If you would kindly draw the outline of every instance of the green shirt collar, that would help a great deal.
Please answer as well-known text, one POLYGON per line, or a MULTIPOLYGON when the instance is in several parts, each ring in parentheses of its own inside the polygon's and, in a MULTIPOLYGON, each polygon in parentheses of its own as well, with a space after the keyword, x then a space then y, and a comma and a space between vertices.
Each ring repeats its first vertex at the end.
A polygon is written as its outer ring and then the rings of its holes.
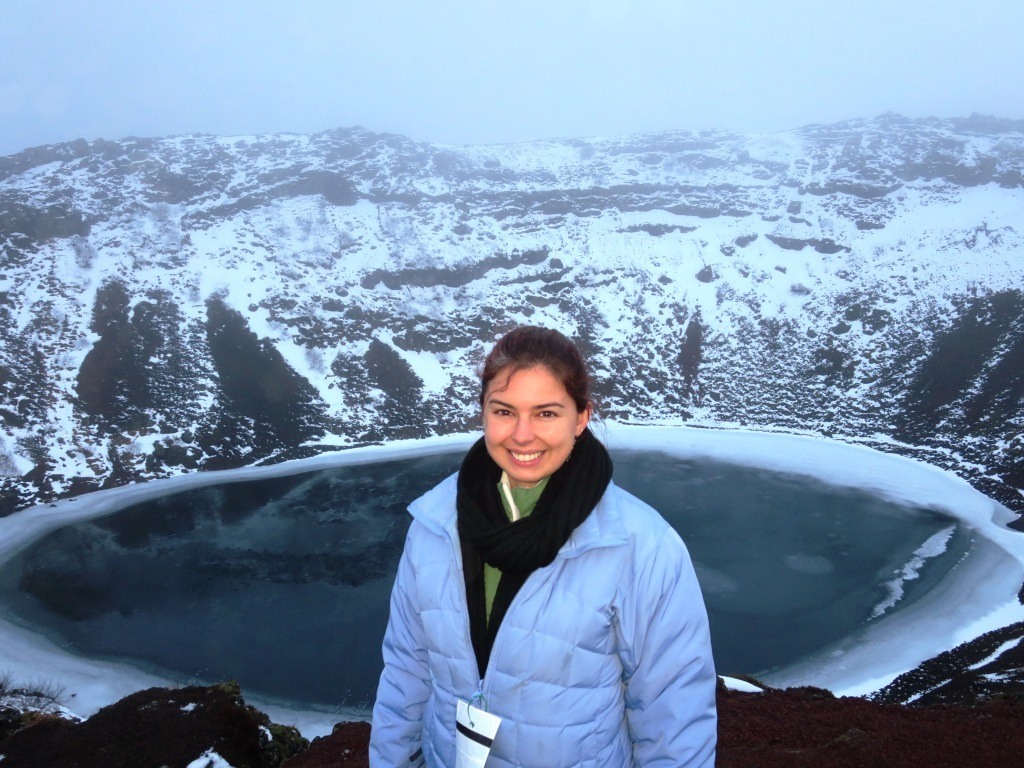
MULTIPOLYGON (((545 478, 532 487, 510 487, 511 493, 520 518, 529 516, 535 507, 537 502, 545 487, 549 478, 545 478)), ((512 520, 514 516, 512 509, 500 481, 498 487, 498 492, 507 516, 512 520)), ((503 472, 503 478, 507 476, 503 472)))

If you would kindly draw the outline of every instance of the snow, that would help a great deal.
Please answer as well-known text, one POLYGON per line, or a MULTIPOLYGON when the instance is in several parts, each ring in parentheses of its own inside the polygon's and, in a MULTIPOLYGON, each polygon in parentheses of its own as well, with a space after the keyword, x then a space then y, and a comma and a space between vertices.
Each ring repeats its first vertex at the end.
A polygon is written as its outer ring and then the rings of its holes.
POLYGON ((1018 637, 1003 643, 986 658, 970 666, 968 669, 972 670, 976 670, 999 658, 1003 653, 1019 645, 1021 641, 1018 637))
MULTIPOLYGON (((474 166, 501 168, 501 174, 446 178, 381 144, 363 147, 365 159, 326 161, 323 136, 181 137, 159 141, 157 153, 176 172, 189 173, 189 153, 236 153, 223 167, 229 178, 178 204, 159 203, 143 169, 113 173, 109 157, 95 171, 78 162, 51 162, 0 180, 0 190, 43 208, 56 188, 92 222, 88 235, 46 240, 29 267, 0 277, 1 290, 12 295, 12 323, 48 351, 54 402, 41 422, 9 428, 7 451, 18 475, 35 465, 23 446, 43 440, 57 475, 91 478, 110 471, 102 438, 86 433, 75 410, 77 371, 97 337, 89 324, 97 289, 112 278, 126 280, 137 300, 155 287, 169 292, 187 327, 202 328, 207 297, 219 295, 317 391, 333 424, 351 425, 351 432, 326 438, 343 445, 361 434, 365 416, 329 363, 366 338, 311 339, 296 332, 297 320, 314 317, 330 329, 336 313, 317 301, 337 295, 347 305, 381 311, 393 333, 416 315, 465 317, 465 307, 502 307, 539 294, 518 281, 536 276, 530 269, 500 270, 460 287, 408 285, 402 292, 360 284, 373 268, 453 268, 480 260, 481 255, 547 248, 567 269, 565 280, 580 286, 609 336, 608 350, 631 346, 648 353, 654 335, 675 348, 674 308, 700 314, 708 339, 700 376, 705 382, 742 381, 748 361, 737 339, 764 315, 806 331, 830 325, 846 294, 864 294, 894 317, 893 328, 929 316, 953 308, 950 298, 1019 287, 1024 190, 990 183, 970 187, 922 178, 903 184, 866 208, 847 194, 815 195, 780 182, 795 180, 811 186, 846 180, 840 139, 820 140, 817 133, 858 136, 879 155, 879 168, 898 163, 907 149, 876 120, 757 136, 709 132, 528 143, 509 146, 448 148, 474 166), (526 209, 507 221, 463 203, 479 191, 496 199, 508 192, 594 191, 648 185, 710 190, 708 200, 724 206, 735 189, 739 207, 763 215, 698 217, 656 205, 569 212, 556 224, 549 216, 526 209), (278 198, 272 185, 314 167, 352 175, 361 193, 354 205, 331 205, 315 194, 278 198), (836 240, 850 251, 837 255, 779 249, 767 236, 836 240), (29 328, 50 301, 55 320, 68 319, 67 332, 29 328), (856 210, 875 210, 887 220, 884 229, 857 230, 856 210), (403 192, 416 189, 444 190, 443 196, 411 207, 401 202, 403 192), (71 436, 96 457, 68 456, 61 441, 71 436), (719 276, 709 284, 692 278, 705 265, 719 276), (796 217, 772 216, 792 202, 802 206, 796 217), (655 237, 637 227, 679 227, 655 237), (279 299, 295 303, 292 310, 269 310, 279 299), (472 236, 452 236, 459 224, 470 226, 472 236), (757 239, 733 248, 738 237, 757 239), (614 286, 600 275, 615 272, 614 286), (657 162, 637 162, 652 152, 657 162), (78 268, 85 253, 92 266, 78 268), (761 161, 775 164, 766 176, 761 161), (733 162, 743 153, 753 162, 733 162)), ((885 332, 867 333, 859 319, 834 344, 860 361, 856 377, 837 399, 836 410, 850 412, 876 395, 870 383, 893 361, 893 345, 885 332)), ((466 356, 451 348, 435 353, 392 345, 423 382, 423 399, 435 398, 459 383, 466 356)), ((504 319, 574 329, 580 319, 556 303, 526 313, 511 308, 504 319)), ((696 418, 732 418, 752 401, 726 391, 719 407, 709 400, 691 405, 696 418)), ((963 163, 994 153, 1012 163, 1013 153, 996 151, 996 142, 1017 142, 1003 135, 965 138, 963 163)), ((964 138, 920 126, 920 148, 964 138)), ((651 367, 673 378, 670 362, 655 354, 651 367)), ((214 402, 214 382, 196 399, 214 402)), ((417 145, 416 155, 446 148, 417 145)), ((637 419, 645 405, 633 402, 637 419)))
MULTIPOLYGON (((990 630, 1024 620, 1024 609, 1015 598, 1024 578, 1024 536, 1001 525, 1010 513, 950 472, 860 445, 791 434, 669 426, 644 427, 604 422, 595 430, 612 449, 654 449, 685 458, 707 458, 812 477, 830 484, 867 490, 890 500, 944 510, 980 534, 981 545, 934 591, 916 603, 869 623, 869 628, 787 669, 765 677, 768 684, 779 686, 807 684, 828 688, 841 695, 861 695, 874 691, 928 658, 990 630)), ((102 515, 165 494, 216 483, 237 482, 351 464, 403 458, 468 447, 478 435, 464 434, 356 448, 271 466, 180 476, 115 489, 28 509, 0 520, 0 562, 54 528, 102 515)), ((17 679, 46 677, 61 682, 73 698, 72 708, 83 717, 141 688, 177 684, 125 664, 81 658, 7 620, 0 620, 0 644, 4 649, 0 665, 17 679)), ((332 711, 299 711, 252 695, 246 698, 278 722, 295 725, 308 737, 329 733, 335 722, 357 715, 332 711)), ((942 531, 915 551, 915 559, 938 555, 949 537, 942 531)), ((799 563, 795 567, 818 567, 819 563, 799 563)), ((917 567, 911 563, 903 578, 917 567)))
POLYGON ((188 764, 187 768, 232 768, 234 767, 211 748, 205 753, 188 764))
POLYGON ((443 394, 451 382, 451 377, 441 362, 435 354, 425 351, 408 351, 403 349, 395 343, 391 332, 385 329, 380 329, 373 334, 377 339, 391 347, 394 352, 411 368, 423 383, 423 393, 425 397, 443 394))
POLYGON ((729 690, 750 693, 762 693, 764 689, 747 681, 727 676, 719 676, 722 681, 729 690))

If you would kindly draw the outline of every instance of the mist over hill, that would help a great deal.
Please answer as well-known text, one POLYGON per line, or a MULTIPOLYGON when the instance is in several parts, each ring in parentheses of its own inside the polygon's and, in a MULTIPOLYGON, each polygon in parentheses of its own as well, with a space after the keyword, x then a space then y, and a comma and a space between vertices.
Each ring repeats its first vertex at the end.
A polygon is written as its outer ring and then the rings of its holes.
POLYGON ((51 498, 148 478, 276 461, 359 444, 464 431, 477 423, 475 366, 495 336, 521 323, 554 325, 577 339, 594 364, 600 411, 611 420, 781 430, 826 435, 903 453, 954 470, 984 492, 1020 513, 1024 500, 1024 122, 991 118, 911 119, 890 115, 762 135, 680 132, 478 147, 438 146, 356 128, 317 134, 82 141, 27 149, 0 161, 0 515, 51 498))

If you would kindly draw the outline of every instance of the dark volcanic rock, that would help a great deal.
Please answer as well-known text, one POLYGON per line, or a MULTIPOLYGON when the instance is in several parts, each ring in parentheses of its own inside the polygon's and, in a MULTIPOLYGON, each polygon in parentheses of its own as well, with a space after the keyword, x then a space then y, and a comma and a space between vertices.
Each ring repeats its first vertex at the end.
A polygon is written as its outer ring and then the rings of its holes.
MULTIPOLYGON (((717 695, 719 717, 718 768, 773 768, 812 767, 879 768, 888 766, 970 768, 1016 768, 1024 751, 1024 697, 1006 696, 965 706, 947 705, 913 706, 881 703, 854 697, 837 698, 827 691, 815 688, 768 689, 761 693, 735 692, 720 685, 717 695)), ((135 693, 78 724, 45 717, 6 738, 0 731, 0 750, 5 768, 121 768, 182 768, 211 749, 237 768, 365 768, 368 764, 369 722, 339 722, 331 734, 308 743, 292 729, 273 725, 266 716, 243 703, 237 689, 230 684, 208 688, 154 689, 135 693)))
POLYGON ((324 404, 314 387, 291 368, 271 343, 258 338, 249 328, 244 317, 215 297, 207 301, 207 328, 210 353, 219 381, 219 420, 208 440, 208 458, 203 468, 218 469, 246 464, 246 456, 252 452, 264 456, 274 451, 290 448, 323 434, 326 417, 324 404))
POLYGON ((266 715, 246 704, 233 683, 209 687, 188 687, 174 690, 157 688, 137 692, 102 710, 83 722, 73 723, 53 717, 18 731, 0 742, 0 762, 7 768, 182 768, 209 752, 215 752, 235 768, 277 768, 285 759, 309 745, 295 729, 273 724, 266 715))
POLYGON ((872 700, 884 703, 902 703, 970 705, 977 701, 1004 698, 1024 700, 1024 621, 986 633, 975 639, 938 655, 899 677, 871 696, 872 700))

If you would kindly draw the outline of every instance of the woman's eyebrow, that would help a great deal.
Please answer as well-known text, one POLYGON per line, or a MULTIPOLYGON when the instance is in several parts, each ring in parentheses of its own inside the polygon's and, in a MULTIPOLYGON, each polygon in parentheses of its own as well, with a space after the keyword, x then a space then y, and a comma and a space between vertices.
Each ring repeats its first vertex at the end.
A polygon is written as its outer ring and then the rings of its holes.
MULTIPOLYGON (((553 408, 565 408, 565 404, 558 402, 550 402, 552 403, 540 404, 531 406, 531 410, 541 410, 553 408)), ((487 401, 489 405, 501 406, 510 410, 518 410, 515 406, 495 398, 492 398, 487 401)))

